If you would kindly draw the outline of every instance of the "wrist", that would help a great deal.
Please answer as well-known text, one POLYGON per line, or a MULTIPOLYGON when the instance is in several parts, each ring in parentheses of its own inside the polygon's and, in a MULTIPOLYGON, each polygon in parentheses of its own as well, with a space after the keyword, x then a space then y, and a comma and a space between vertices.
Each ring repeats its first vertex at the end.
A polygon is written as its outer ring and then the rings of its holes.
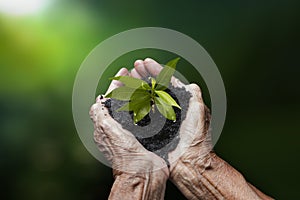
POLYGON ((151 180, 158 180, 161 182, 165 182, 168 180, 170 173, 166 163, 163 159, 151 152, 150 152, 143 156, 143 159, 136 161, 132 161, 126 165, 128 167, 119 167, 120 169, 113 168, 113 174, 115 179, 119 176, 130 178, 136 178, 138 177, 144 179, 151 178, 151 180), (123 170, 121 169, 131 169, 129 170, 123 170))
POLYGON ((121 172, 125 172, 128 174, 151 174, 151 172, 158 171, 168 178, 169 174, 169 171, 166 162, 162 158, 155 154, 151 152, 144 150, 146 151, 141 151, 134 154, 135 155, 128 154, 130 155, 126 154, 115 156, 114 156, 111 162, 115 175, 119 175, 123 173, 121 172))
POLYGON ((150 171, 138 173, 124 172, 114 169, 113 170, 113 175, 114 179, 118 179, 116 178, 121 177, 129 179, 139 178, 143 179, 147 180, 146 179, 150 178, 151 180, 158 181, 162 182, 162 183, 167 181, 169 177, 170 173, 167 167, 164 167, 164 168, 153 170, 155 171, 150 171))
POLYGON ((160 200, 164 199, 164 195, 165 191, 166 183, 168 179, 169 171, 164 168, 153 171, 149 171, 141 173, 133 173, 123 172, 116 170, 113 171, 115 180, 113 187, 111 191, 109 199, 112 200, 122 200, 143 199, 147 200, 153 199, 160 200))
MULTIPOLYGON (((178 161, 170 166, 170 175, 169 175, 171 180, 175 182, 177 178, 181 179, 177 176, 180 175, 181 178, 181 175, 179 174, 185 173, 190 174, 191 171, 196 170, 198 174, 199 173, 202 174, 205 170, 207 168, 211 165, 211 161, 212 157, 217 156, 212 152, 211 151, 204 154, 200 155, 196 153, 194 154, 190 153, 187 155, 183 155, 180 159, 179 157, 178 161)), ((187 177, 187 179, 191 178, 192 177, 187 177)))
POLYGON ((251 187, 240 173, 219 157, 214 153, 210 152, 208 156, 203 161, 192 164, 191 162, 184 162, 183 163, 181 159, 170 174, 170 179, 188 199, 258 199, 272 199, 259 191, 255 188, 251 187))
POLYGON ((208 192, 210 189, 206 191, 206 181, 204 177, 203 179, 203 174, 210 169, 215 156, 217 156, 213 153, 209 153, 205 156, 200 159, 191 159, 192 157, 187 158, 187 157, 179 159, 175 166, 171 169, 170 174, 170 179, 185 196, 188 199, 215 199, 213 198, 209 198, 208 192))
POLYGON ((191 144, 189 148, 185 150, 185 151, 179 158, 179 159, 172 163, 171 162, 170 169, 170 177, 172 178, 173 174, 177 173, 178 170, 180 172, 181 168, 184 166, 185 168, 192 169, 196 167, 198 169, 205 169, 210 163, 210 158, 215 155, 212 151, 212 147, 209 138, 204 138, 206 139, 201 140, 196 144, 191 144))

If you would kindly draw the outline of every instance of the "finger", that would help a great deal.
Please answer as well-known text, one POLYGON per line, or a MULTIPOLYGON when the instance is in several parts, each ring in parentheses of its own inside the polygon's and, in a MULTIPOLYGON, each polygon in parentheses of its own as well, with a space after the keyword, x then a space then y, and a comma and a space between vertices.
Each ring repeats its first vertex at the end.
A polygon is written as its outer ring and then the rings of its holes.
POLYGON ((144 61, 144 65, 146 70, 148 71, 151 76, 156 77, 160 72, 163 68, 161 65, 154 60, 150 58, 146 58, 144 61))
POLYGON ((141 60, 136 60, 134 64, 134 66, 136 70, 139 74, 140 75, 145 78, 149 76, 149 74, 145 67, 144 62, 141 60))
POLYGON ((96 144, 98 148, 103 154, 109 162, 112 162, 113 157, 112 154, 112 147, 110 141, 109 141, 107 136, 104 134, 102 130, 95 127, 94 134, 94 141, 96 144))
POLYGON ((178 79, 173 76, 172 76, 171 80, 171 84, 175 87, 177 87, 181 88, 187 86, 178 79))
MULTIPOLYGON (((144 61, 144 65, 146 69, 150 74, 150 75, 155 77, 160 73, 163 68, 161 65, 154 60, 150 58, 146 58, 144 61)), ((180 87, 180 88, 185 86, 181 81, 173 76, 172 75, 171 82, 174 87, 180 87)))
POLYGON ((98 95, 96 99, 96 103, 100 102, 100 100, 104 98, 104 95, 98 95))
POLYGON ((141 79, 142 77, 136 70, 135 68, 131 70, 131 76, 135 78, 141 79))
POLYGON ((110 129, 110 127, 116 125, 113 123, 118 123, 114 120, 113 120, 109 113, 108 109, 105 105, 105 102, 109 99, 105 98, 100 98, 97 103, 93 104, 90 110, 90 116, 92 119, 94 123, 95 127, 101 130, 101 132, 105 133, 105 129, 106 130, 110 129))
POLYGON ((141 150, 145 150, 144 149, 138 142, 131 132, 127 130, 122 128, 121 124, 114 120, 110 114, 108 109, 105 105, 105 102, 109 99, 105 98, 103 98, 97 103, 93 104, 91 108, 89 113, 92 120, 93 120, 95 133, 94 131, 94 140, 101 145, 105 145, 106 149, 110 146, 112 146, 116 145, 125 148, 133 147, 133 146, 141 148, 141 150))
POLYGON ((114 120, 110 114, 108 109, 105 105, 105 102, 109 99, 105 98, 103 98, 97 103, 96 103, 91 107, 90 112, 90 116, 92 119, 94 123, 95 127, 95 129, 100 129, 102 133, 106 134, 109 138, 109 135, 113 137, 120 137, 118 138, 128 137, 128 135, 133 136, 129 131, 126 132, 118 122, 114 120))
POLYGON ((171 154, 170 160, 175 160, 191 146, 192 146, 194 141, 199 142, 203 141, 205 139, 204 134, 208 134, 203 130, 207 130, 206 116, 205 111, 206 113, 206 107, 202 100, 201 90, 200 89, 198 85, 194 84, 186 85, 186 89, 191 93, 191 96, 189 100, 188 110, 187 111, 186 116, 181 125, 180 132, 180 142, 177 147, 178 151, 172 155, 171 154), (195 138, 199 138, 196 141, 195 138))
MULTIPOLYGON (((112 162, 113 157, 112 155, 113 149, 111 143, 111 142, 108 137, 103 126, 101 124, 103 123, 99 122, 99 118, 98 118, 101 111, 105 109, 103 108, 102 107, 101 102, 99 103, 97 103, 92 106, 90 112, 91 118, 93 119, 94 125, 94 140, 98 148, 103 154, 109 162, 112 162)), ((103 99, 102 97, 101 101, 103 99)))
POLYGON ((188 128, 190 130, 199 130, 199 127, 197 128, 199 120, 198 120, 199 118, 201 122, 203 120, 205 105, 203 102, 202 97, 201 90, 199 86, 195 84, 191 84, 186 86, 186 89, 190 92, 191 96, 189 100, 189 104, 185 120, 183 121, 183 125, 184 123, 186 124, 182 127, 188 128))
MULTIPOLYGON (((122 84, 120 81, 114 80, 113 80, 110 85, 106 93, 107 94, 111 92, 113 90, 123 85, 122 84)), ((121 68, 115 76, 124 76, 128 75, 128 70, 125 68, 121 68)))
POLYGON ((191 94, 192 96, 190 100, 190 102, 193 101, 191 102, 197 101, 201 103, 203 103, 201 88, 196 84, 193 83, 188 85, 187 84, 186 88, 191 94))

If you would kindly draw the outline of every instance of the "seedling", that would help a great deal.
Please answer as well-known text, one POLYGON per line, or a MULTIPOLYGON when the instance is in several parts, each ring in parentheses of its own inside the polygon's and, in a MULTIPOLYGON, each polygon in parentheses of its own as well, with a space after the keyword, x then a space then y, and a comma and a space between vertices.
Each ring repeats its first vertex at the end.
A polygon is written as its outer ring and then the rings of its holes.
POLYGON ((151 110, 155 113, 155 107, 166 118, 170 120, 176 121, 176 115, 172 106, 182 109, 176 102, 168 93, 164 91, 169 87, 169 84, 174 73, 178 62, 180 58, 176 58, 168 62, 166 65, 157 76, 156 78, 152 77, 149 77, 149 83, 143 80, 127 76, 118 76, 109 79, 113 80, 117 80, 122 82, 124 86, 115 89, 105 96, 119 100, 128 101, 124 106, 120 107, 117 111, 133 111, 134 124, 143 119, 151 110))

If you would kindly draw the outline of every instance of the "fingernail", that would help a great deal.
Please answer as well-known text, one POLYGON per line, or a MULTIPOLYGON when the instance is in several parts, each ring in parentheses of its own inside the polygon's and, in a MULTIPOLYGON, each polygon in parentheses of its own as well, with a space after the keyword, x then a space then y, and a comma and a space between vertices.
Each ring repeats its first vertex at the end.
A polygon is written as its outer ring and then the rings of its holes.
POLYGON ((142 65, 142 61, 140 60, 136 60, 134 64, 135 67, 142 65))
POLYGON ((152 59, 151 58, 147 58, 143 61, 148 62, 152 62, 152 59))
POLYGON ((101 99, 102 95, 101 96, 97 96, 96 101, 96 103, 99 103, 101 99))

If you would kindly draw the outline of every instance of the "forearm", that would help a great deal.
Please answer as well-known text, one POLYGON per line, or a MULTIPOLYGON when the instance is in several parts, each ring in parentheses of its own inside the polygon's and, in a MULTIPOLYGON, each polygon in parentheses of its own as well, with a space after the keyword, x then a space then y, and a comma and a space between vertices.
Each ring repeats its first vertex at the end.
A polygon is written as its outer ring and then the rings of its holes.
POLYGON ((157 171, 140 174, 135 174, 121 173, 115 176, 115 181, 112 188, 110 193, 109 200, 160 200, 164 199, 165 190, 166 184, 168 177, 164 170, 159 170, 157 171))
POLYGON ((206 200, 217 199, 232 199, 230 200, 239 199, 237 200, 246 199, 253 199, 251 200, 260 199, 272 199, 261 192, 251 185, 247 183, 243 176, 236 170, 223 160, 213 153, 209 153, 206 157, 202 159, 198 162, 189 162, 189 161, 180 159, 177 164, 172 171, 170 175, 171 179, 174 183, 188 199, 202 199, 206 200))

